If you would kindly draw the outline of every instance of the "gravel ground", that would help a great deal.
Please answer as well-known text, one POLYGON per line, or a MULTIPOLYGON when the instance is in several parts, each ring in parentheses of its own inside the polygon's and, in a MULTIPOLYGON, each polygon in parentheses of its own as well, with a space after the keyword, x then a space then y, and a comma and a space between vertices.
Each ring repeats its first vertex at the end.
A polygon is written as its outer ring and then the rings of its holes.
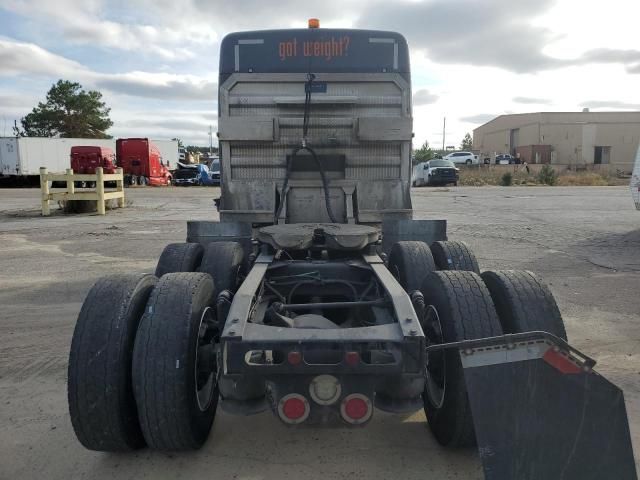
MULTIPOLYGON (((104 454, 83 450, 74 437, 68 416, 66 396, 66 367, 71 334, 82 300, 93 282, 105 274, 130 271, 152 271, 164 244, 186 238, 186 219, 217 219, 212 200, 219 192, 211 188, 127 189, 131 207, 102 216, 90 215, 39 217, 38 190, 0 189, 0 478, 113 478, 195 478, 200 474, 224 479, 325 478, 482 479, 480 464, 474 451, 449 451, 437 446, 428 432, 423 413, 400 417, 379 412, 365 429, 286 429, 269 413, 247 418, 218 414, 210 440, 200 452, 169 455, 145 450, 130 454, 104 454)), ((571 343, 597 359, 600 372, 624 389, 637 456, 640 440, 640 212, 635 211, 627 188, 615 187, 462 188, 413 190, 415 218, 448 218, 450 238, 466 241, 475 250, 483 269, 512 268, 534 270, 549 283, 561 308, 571 343)))

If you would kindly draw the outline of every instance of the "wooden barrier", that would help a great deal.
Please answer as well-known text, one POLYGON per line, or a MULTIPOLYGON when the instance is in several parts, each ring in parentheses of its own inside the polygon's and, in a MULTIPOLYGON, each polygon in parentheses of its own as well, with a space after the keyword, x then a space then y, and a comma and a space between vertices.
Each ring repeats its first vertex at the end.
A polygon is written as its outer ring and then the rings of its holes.
POLYGON ((42 208, 42 216, 50 216, 49 201, 71 201, 76 200, 97 201, 97 212, 101 215, 105 215, 106 211, 105 201, 112 199, 117 199, 117 204, 119 208, 124 208, 124 193, 123 172, 121 168, 116 169, 116 173, 112 174, 104 174, 101 167, 96 168, 96 174, 74 174, 73 169, 67 169, 65 173, 48 173, 47 167, 40 167, 40 181, 42 208), (87 191, 87 189, 77 192, 74 183, 82 181, 87 182, 95 182, 95 191, 87 191), (49 185, 50 180, 52 182, 66 182, 66 187, 65 191, 57 191, 51 192, 49 185), (104 181, 116 181, 116 187, 115 191, 105 191, 104 181))

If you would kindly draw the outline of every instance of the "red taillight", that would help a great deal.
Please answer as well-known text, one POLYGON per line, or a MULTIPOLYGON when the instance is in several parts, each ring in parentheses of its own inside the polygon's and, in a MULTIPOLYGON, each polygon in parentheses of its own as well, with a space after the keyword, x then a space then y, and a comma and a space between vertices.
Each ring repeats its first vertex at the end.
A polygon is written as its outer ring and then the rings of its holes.
POLYGON ((347 396, 343 401, 340 408, 342 417, 346 422, 353 424, 361 424, 367 421, 371 418, 373 411, 372 403, 367 397, 361 394, 354 393, 347 396))
POLYGON ((350 366, 354 366, 358 364, 360 360, 360 356, 358 352, 354 351, 349 351, 345 353, 345 363, 350 366))
POLYGON ((362 399, 358 398, 354 398, 346 402, 345 407, 345 412, 348 417, 356 420, 360 420, 366 416, 368 412, 368 408, 367 403, 362 399))
POLYGON ((292 351, 290 352, 289 352, 287 357, 289 365, 299 365, 302 361, 302 356, 301 352, 297 351, 292 351))
POLYGON ((298 420, 304 416, 306 410, 304 401, 298 398, 291 398, 284 402, 283 408, 283 412, 285 416, 289 419, 294 420, 298 420))
POLYGON ((278 412, 280 417, 285 423, 292 424, 296 424, 304 422, 308 417, 310 410, 309 402, 302 395, 296 394, 288 394, 281 399, 278 404, 278 412))

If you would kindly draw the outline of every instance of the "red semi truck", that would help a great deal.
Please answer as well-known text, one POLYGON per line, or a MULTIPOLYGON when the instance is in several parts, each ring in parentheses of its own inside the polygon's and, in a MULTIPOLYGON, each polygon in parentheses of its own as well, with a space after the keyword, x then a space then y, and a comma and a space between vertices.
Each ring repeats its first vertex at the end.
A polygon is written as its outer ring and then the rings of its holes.
POLYGON ((116 141, 116 154, 118 166, 123 168, 125 179, 125 184, 134 185, 149 185, 158 186, 171 184, 172 176, 163 161, 159 149, 147 138, 121 138, 116 141))
POLYGON ((71 167, 75 173, 86 174, 95 174, 97 166, 103 168, 104 173, 110 174, 114 173, 117 167, 115 154, 111 148, 96 146, 72 146, 70 154, 71 167))

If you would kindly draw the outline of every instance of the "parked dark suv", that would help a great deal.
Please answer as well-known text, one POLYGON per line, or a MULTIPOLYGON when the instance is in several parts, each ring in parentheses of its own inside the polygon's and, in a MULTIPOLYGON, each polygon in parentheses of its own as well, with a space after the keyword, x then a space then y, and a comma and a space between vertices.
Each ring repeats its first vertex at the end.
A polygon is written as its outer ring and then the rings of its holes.
POLYGON ((501 164, 515 164, 520 163, 518 159, 509 154, 500 154, 495 156, 495 163, 496 165, 501 164))

